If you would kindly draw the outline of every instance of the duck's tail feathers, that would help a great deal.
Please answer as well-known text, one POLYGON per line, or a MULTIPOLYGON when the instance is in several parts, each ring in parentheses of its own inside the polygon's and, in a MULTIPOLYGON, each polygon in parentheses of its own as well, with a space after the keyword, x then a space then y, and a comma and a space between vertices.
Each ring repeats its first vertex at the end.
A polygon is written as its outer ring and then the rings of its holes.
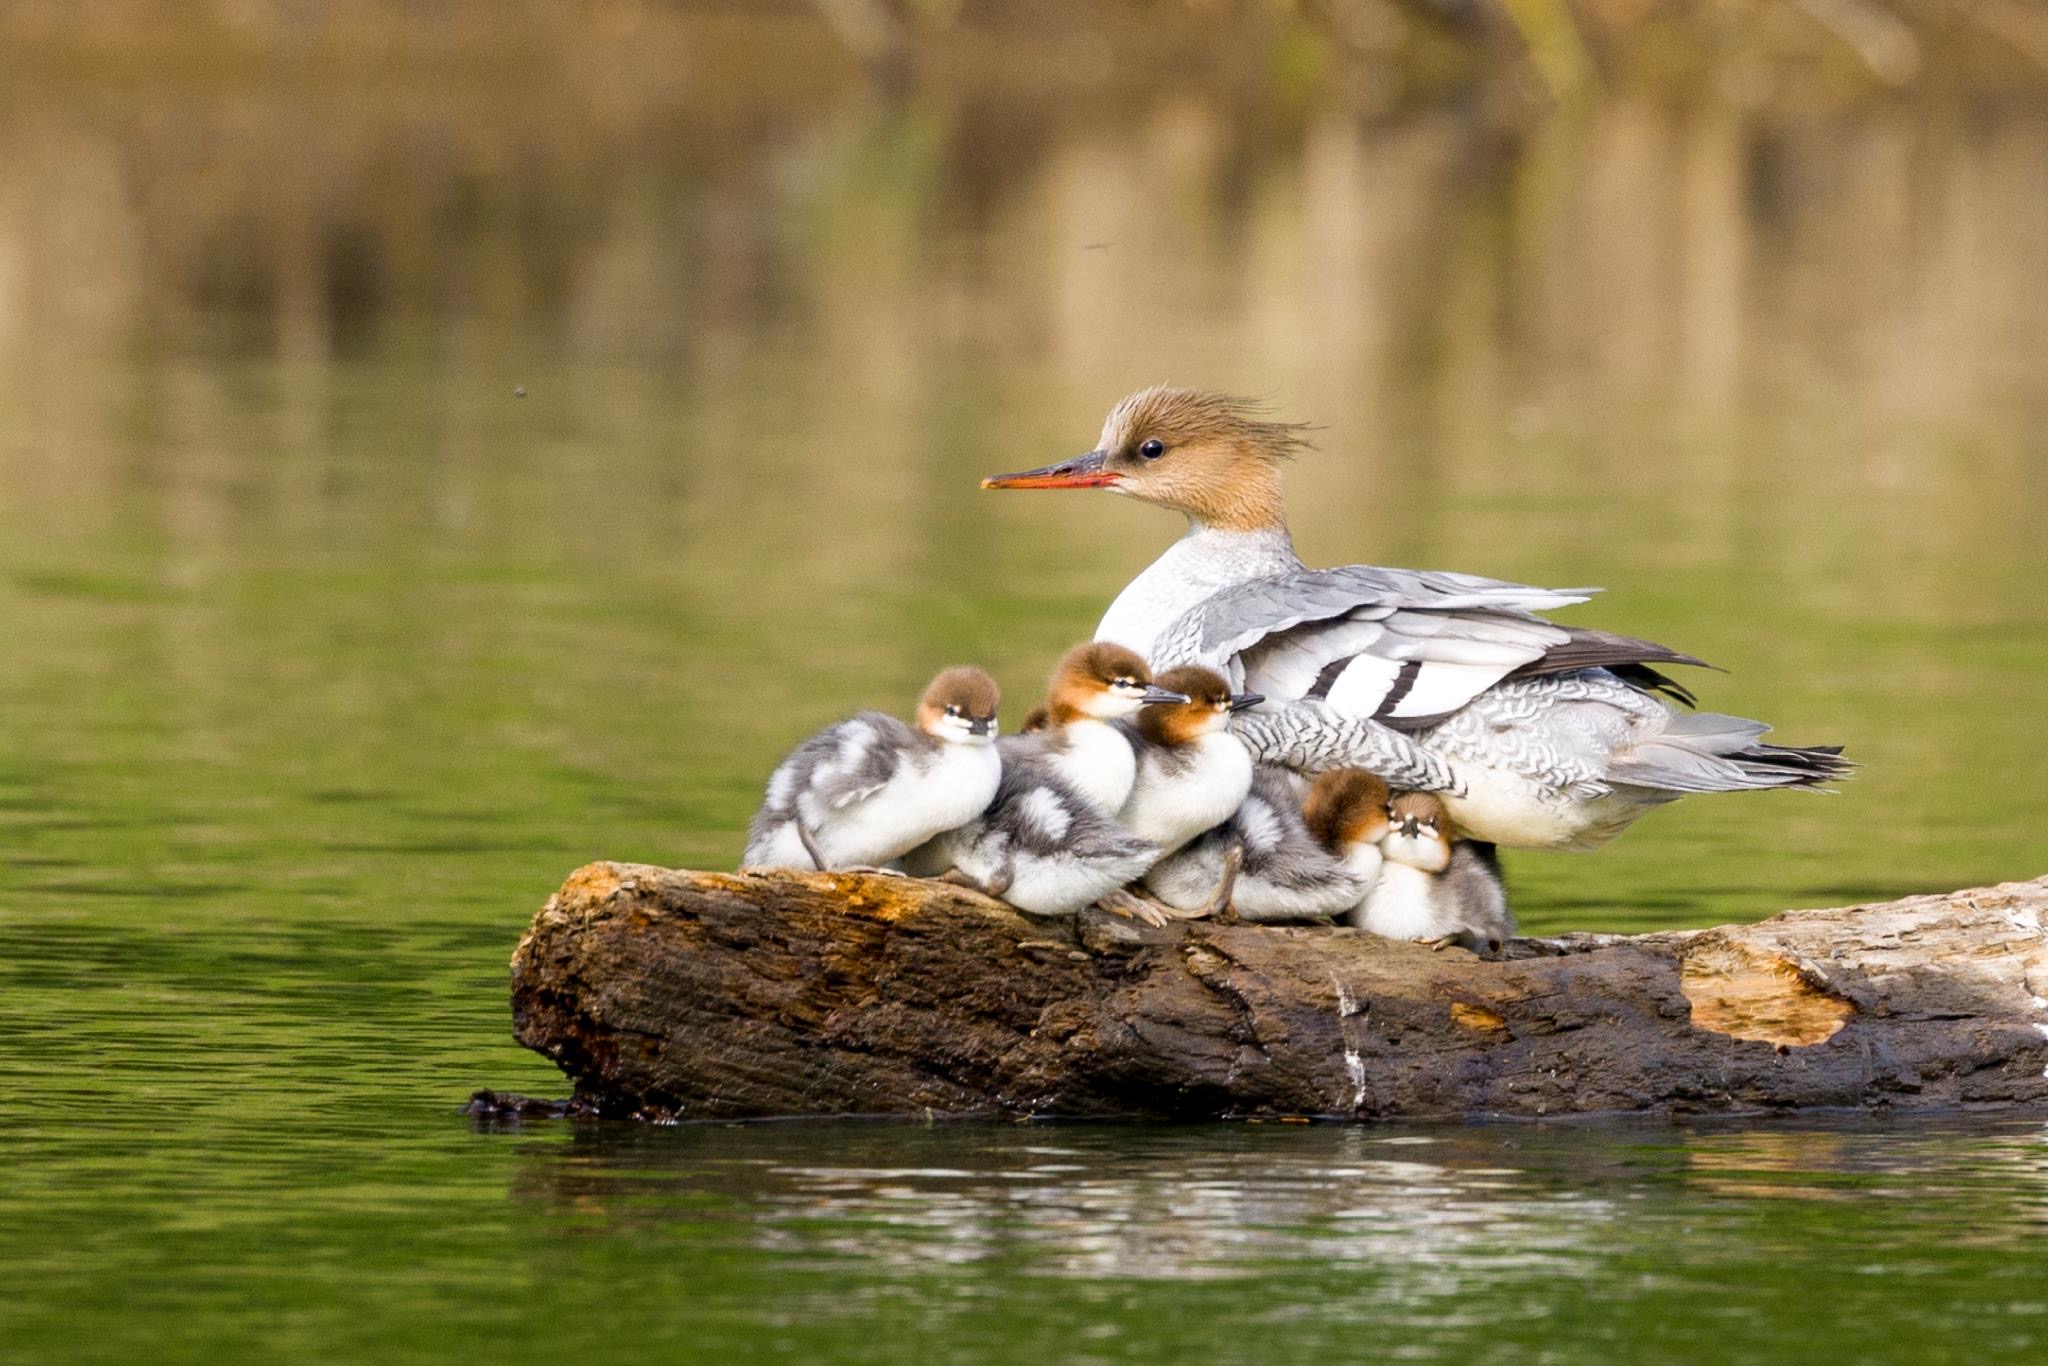
POLYGON ((1610 765, 1606 777, 1610 782, 1675 794, 1786 788, 1822 788, 1851 776, 1855 765, 1842 757, 1840 746, 1787 747, 1760 742, 1770 728, 1759 722, 1716 713, 1673 716, 1668 728, 1642 741, 1610 765))

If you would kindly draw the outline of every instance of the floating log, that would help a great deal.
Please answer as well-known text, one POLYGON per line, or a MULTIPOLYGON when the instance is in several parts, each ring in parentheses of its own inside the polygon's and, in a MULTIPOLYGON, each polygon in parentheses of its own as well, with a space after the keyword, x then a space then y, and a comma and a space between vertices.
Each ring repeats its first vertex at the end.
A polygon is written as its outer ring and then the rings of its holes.
POLYGON ((575 1084, 572 1113, 671 1119, 854 1115, 1418 1118, 2035 1106, 2048 1104, 2048 879, 1839 909, 1794 911, 1751 925, 1630 936, 1581 934, 1515 942, 1502 960, 1390 941, 1346 928, 1179 923, 1157 930, 1094 911, 1070 921, 1036 920, 960 887, 905 878, 825 873, 721 874, 599 862, 577 871, 538 914, 512 960, 515 1037, 555 1061, 575 1084))

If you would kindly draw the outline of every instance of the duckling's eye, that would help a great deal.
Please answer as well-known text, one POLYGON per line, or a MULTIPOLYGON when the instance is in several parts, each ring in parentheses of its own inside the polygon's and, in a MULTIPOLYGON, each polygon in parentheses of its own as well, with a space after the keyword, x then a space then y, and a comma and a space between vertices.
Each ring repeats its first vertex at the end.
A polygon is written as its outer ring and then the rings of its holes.
POLYGON ((1138 453, 1144 458, 1150 460, 1160 458, 1166 451, 1166 444, 1156 437, 1145 441, 1138 447, 1138 453))
POLYGON ((1113 680, 1112 686, 1121 689, 1132 689, 1138 687, 1138 684, 1132 679, 1128 677, 1119 677, 1113 680))
POLYGON ((963 714, 960 707, 956 705, 948 705, 945 709, 945 715, 952 717, 958 717, 963 714))

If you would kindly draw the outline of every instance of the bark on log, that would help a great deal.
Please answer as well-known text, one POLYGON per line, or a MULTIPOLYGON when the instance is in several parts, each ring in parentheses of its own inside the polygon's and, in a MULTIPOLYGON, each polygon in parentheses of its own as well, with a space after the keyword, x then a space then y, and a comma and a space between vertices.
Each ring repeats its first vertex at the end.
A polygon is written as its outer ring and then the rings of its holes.
POLYGON ((580 869, 538 915, 512 960, 515 1037, 558 1063, 576 1085, 578 1112, 693 1119, 850 1114, 1358 1118, 1769 1111, 1799 1107, 1968 1108, 2048 1104, 2048 879, 1842 909, 1794 911, 1759 923, 1690 932, 1517 941, 1503 962, 1388 941, 1347 929, 1184 924, 1153 930, 1092 911, 1072 923, 1033 920, 969 891, 917 880, 834 874, 726 875, 603 863, 580 869))

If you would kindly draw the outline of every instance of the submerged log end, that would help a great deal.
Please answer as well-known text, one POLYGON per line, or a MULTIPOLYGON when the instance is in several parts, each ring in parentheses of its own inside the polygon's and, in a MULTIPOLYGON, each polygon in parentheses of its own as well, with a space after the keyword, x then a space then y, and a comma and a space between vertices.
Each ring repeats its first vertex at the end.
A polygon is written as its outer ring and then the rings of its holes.
POLYGON ((1693 932, 1520 941, 1498 962, 1340 929, 1185 923, 1154 930, 1093 911, 1071 921, 1038 921, 963 888, 905 878, 823 873, 716 874, 601 862, 576 871, 536 917, 512 960, 515 1037, 555 1061, 574 1082, 579 1112, 674 1119, 849 1114, 1435 1117, 1780 1110, 1798 1107, 1974 1107, 2048 1104, 2048 879, 1834 910, 1793 911, 1759 923, 1693 932))

